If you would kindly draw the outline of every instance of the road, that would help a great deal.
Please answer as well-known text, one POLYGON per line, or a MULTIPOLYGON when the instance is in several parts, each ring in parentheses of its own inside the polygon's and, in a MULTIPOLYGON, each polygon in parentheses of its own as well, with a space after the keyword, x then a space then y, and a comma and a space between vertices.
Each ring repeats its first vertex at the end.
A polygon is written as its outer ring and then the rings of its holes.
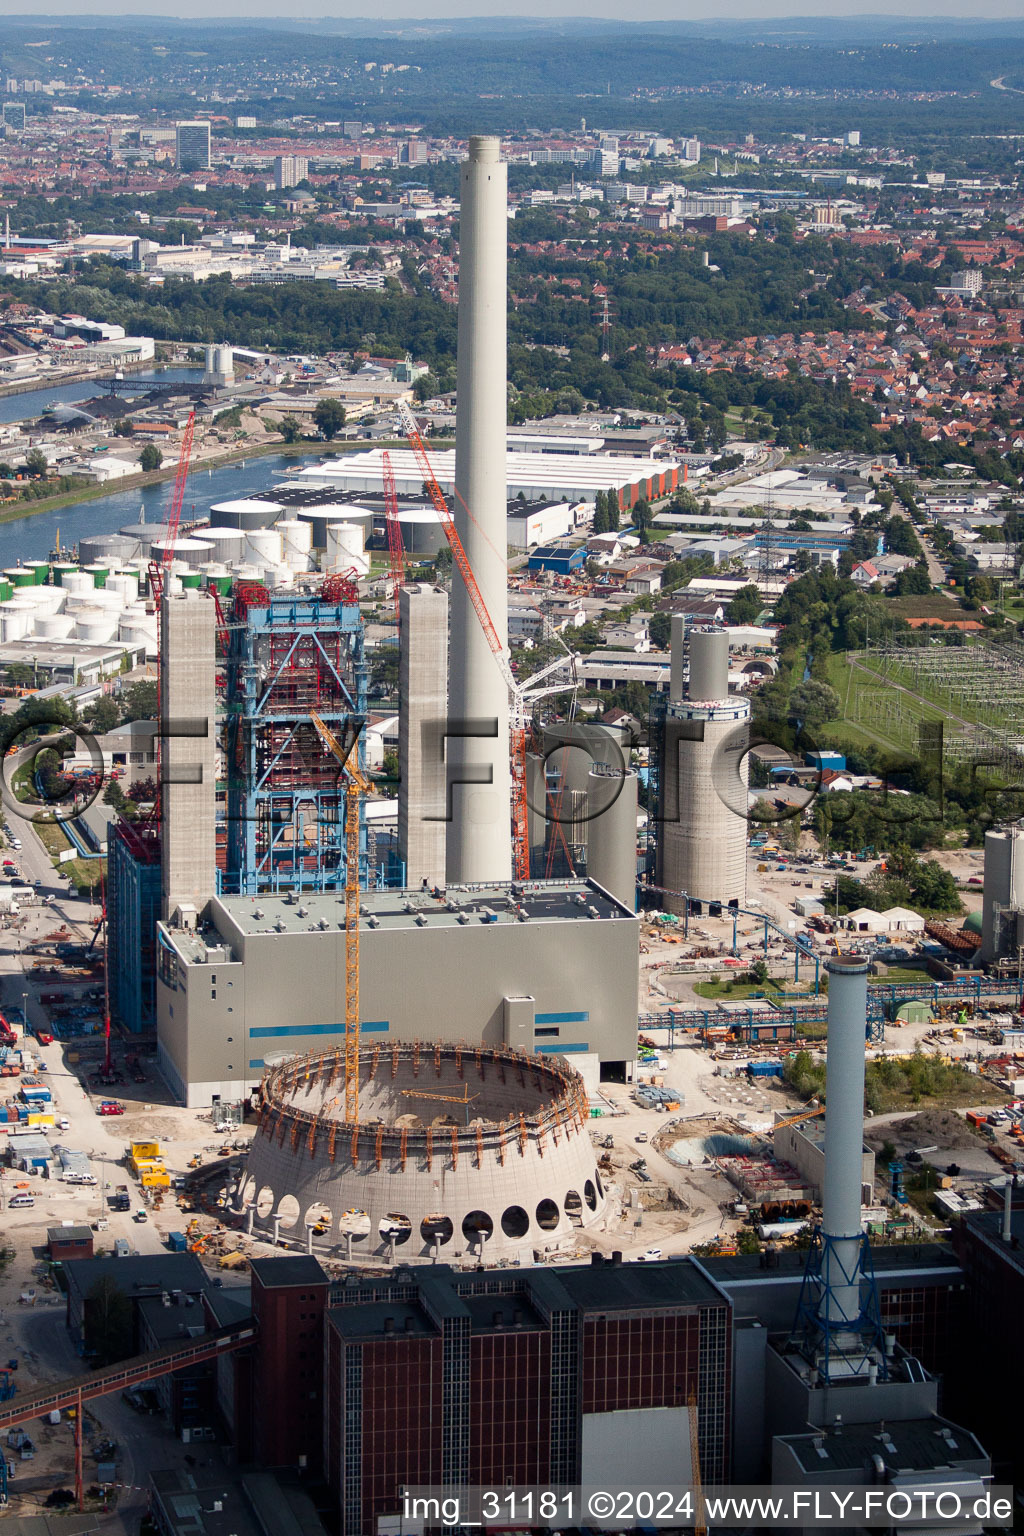
MULTIPOLYGON (((151 1471, 161 1468, 212 1462, 218 1466, 226 1464, 222 1448, 206 1444, 191 1453, 180 1442, 162 1416, 139 1414, 116 1393, 92 1401, 87 1410, 87 1431, 84 1471, 87 1486, 94 1463, 88 1452, 89 1441, 108 1437, 116 1443, 120 1489, 116 1511, 102 1521, 103 1530, 137 1536, 140 1520, 148 1508, 148 1479, 151 1471), (89 1436, 89 1420, 94 1421, 96 1434, 89 1436)), ((13 1318, 26 1365, 41 1379, 59 1380, 85 1372, 64 1323, 63 1307, 20 1312, 13 1318)), ((67 1464, 72 1465, 70 1424, 60 1431, 68 1440, 67 1464)), ((15 1490, 26 1490, 31 1479, 24 1476, 16 1480, 15 1490)))

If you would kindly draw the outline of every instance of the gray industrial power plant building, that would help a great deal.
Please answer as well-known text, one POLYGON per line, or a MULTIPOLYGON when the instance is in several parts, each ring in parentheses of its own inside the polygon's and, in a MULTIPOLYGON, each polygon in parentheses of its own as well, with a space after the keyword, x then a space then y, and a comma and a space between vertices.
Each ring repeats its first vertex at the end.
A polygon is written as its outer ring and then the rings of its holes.
MULTIPOLYGON (((444 1040, 564 1055, 592 1084, 598 1072, 628 1077, 636 1054, 638 919, 598 887, 583 881, 449 887, 435 897, 428 892, 374 891, 361 895, 360 952, 361 1033, 365 1044, 444 1040)), ((239 1099, 258 1084, 268 1060, 316 1050, 343 1038, 345 1011, 344 895, 326 893, 307 896, 213 898, 206 907, 206 923, 195 929, 161 924, 158 937, 158 996, 161 1069, 181 1101, 194 1107, 239 1099)))
POLYGON ((565 1057, 592 1089, 600 1076, 629 1080, 637 1045, 639 926, 635 913, 636 779, 623 764, 583 785, 599 820, 587 879, 529 880, 521 836, 513 858, 509 679, 507 654, 506 469, 506 171, 496 139, 473 139, 463 169, 455 524, 471 575, 455 574, 450 594, 420 585, 400 589, 400 725, 399 852, 406 888, 367 889, 359 893, 358 964, 353 968, 338 861, 322 859, 322 844, 338 831, 337 763, 325 747, 324 699, 331 701, 331 731, 358 737, 362 650, 349 642, 359 624, 354 587, 339 608, 328 577, 302 574, 290 599, 242 582, 231 633, 249 638, 227 656, 228 851, 252 852, 242 896, 217 891, 214 741, 202 725, 215 715, 215 610, 198 595, 164 598, 162 639, 164 767, 171 771, 163 804, 164 901, 157 936, 156 994, 160 1067, 177 1098, 193 1107, 242 1100, 282 1058, 321 1051, 343 1042, 355 995, 363 1048, 432 1042, 565 1057))

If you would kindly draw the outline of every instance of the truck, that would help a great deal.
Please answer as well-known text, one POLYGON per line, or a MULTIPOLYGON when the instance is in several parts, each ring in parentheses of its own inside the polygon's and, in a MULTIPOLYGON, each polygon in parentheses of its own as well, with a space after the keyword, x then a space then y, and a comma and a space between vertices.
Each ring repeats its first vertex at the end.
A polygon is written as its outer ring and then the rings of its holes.
POLYGON ((109 1197, 109 1204, 112 1211, 127 1211, 131 1210, 131 1204, 128 1186, 122 1185, 116 1187, 114 1191, 109 1197))

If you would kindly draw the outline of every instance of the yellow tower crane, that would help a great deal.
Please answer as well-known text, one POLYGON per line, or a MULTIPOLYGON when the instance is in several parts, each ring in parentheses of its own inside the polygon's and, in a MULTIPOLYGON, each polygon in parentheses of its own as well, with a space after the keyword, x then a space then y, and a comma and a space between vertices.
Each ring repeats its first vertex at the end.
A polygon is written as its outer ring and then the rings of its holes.
POLYGON ((359 960, 359 841, 360 807, 363 796, 371 792, 372 786, 349 751, 345 750, 330 727, 315 711, 310 711, 310 719, 326 747, 339 762, 346 776, 345 979, 345 1121, 353 1126, 359 1122, 359 1058, 360 1036, 359 960))
POLYGON ((819 1106, 786 1118, 776 1123, 772 1128, 773 1133, 782 1128, 821 1115, 825 1113, 825 1106, 819 1106))

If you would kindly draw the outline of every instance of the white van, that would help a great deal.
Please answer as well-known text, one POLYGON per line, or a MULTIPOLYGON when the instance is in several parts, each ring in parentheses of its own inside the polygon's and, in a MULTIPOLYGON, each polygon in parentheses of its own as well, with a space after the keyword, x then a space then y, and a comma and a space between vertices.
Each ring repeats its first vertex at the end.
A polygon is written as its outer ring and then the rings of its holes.
POLYGON ((35 1202, 34 1197, 28 1194, 20 1193, 12 1196, 8 1203, 8 1209, 19 1209, 23 1208, 34 1207, 35 1202))

